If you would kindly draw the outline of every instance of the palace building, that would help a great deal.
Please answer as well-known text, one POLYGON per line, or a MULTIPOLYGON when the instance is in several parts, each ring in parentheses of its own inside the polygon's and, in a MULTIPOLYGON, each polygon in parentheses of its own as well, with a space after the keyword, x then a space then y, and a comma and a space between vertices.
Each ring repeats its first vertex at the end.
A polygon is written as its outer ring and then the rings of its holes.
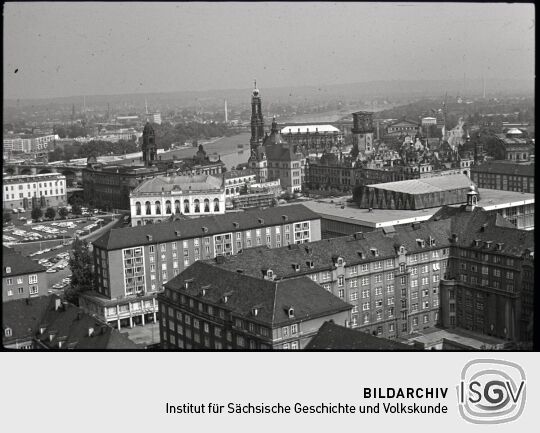
POLYGON ((195 217, 225 213, 225 196, 222 178, 208 175, 182 176, 173 175, 169 176, 157 176, 142 183, 133 190, 130 195, 131 220, 132 226, 154 223, 159 223, 174 215, 183 215, 189 217, 195 217))

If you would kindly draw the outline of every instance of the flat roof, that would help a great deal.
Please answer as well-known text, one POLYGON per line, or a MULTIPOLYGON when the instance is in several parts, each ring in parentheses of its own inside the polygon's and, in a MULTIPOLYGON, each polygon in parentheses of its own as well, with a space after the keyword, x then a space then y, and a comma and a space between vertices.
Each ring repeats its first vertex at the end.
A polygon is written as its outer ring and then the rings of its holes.
MULTIPOLYGON (((377 228, 423 221, 430 219, 441 207, 437 207, 418 210, 401 210, 379 209, 362 209, 346 202, 353 196, 347 196, 330 199, 307 200, 300 202, 305 206, 325 219, 377 228)), ((487 211, 535 203, 534 194, 508 191, 479 188, 480 200, 477 205, 487 211)), ((461 206, 461 204, 454 204, 453 206, 461 206)))

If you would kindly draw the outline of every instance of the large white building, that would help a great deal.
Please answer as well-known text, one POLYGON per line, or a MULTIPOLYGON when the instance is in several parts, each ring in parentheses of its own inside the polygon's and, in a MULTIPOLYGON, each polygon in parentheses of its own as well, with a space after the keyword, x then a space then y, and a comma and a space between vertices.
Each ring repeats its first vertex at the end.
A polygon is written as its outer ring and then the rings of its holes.
POLYGON ((163 222, 175 214, 191 217, 195 217, 225 213, 225 191, 222 178, 209 175, 190 175, 186 176, 175 175, 171 176, 157 176, 142 183, 130 193, 130 205, 132 226, 163 222))
POLYGON ((3 209, 15 209, 20 208, 29 209, 35 207, 61 207, 67 205, 66 176, 56 173, 49 173, 45 174, 10 176, 3 177, 3 209))
POLYGON ((3 139, 3 147, 4 153, 9 152, 29 153, 37 151, 42 151, 47 149, 48 143, 54 140, 59 140, 59 136, 56 134, 52 135, 40 136, 15 136, 3 139))

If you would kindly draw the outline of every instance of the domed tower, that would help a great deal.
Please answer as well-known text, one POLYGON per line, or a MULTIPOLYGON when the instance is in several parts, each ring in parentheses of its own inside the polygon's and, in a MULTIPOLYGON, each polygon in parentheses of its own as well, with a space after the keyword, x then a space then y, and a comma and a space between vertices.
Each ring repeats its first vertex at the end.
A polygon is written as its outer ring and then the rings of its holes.
POLYGON ((143 160, 146 166, 150 165, 152 161, 156 160, 157 152, 155 137, 155 133, 153 128, 148 120, 143 130, 142 139, 142 148, 143 160))

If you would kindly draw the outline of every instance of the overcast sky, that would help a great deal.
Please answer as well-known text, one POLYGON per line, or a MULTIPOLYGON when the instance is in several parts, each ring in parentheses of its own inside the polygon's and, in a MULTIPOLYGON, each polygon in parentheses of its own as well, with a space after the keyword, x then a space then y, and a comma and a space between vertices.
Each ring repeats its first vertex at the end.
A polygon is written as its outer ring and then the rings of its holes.
POLYGON ((465 72, 470 79, 480 77, 529 79, 534 76, 534 8, 532 4, 485 4, 313 3, 26 3, 4 3, 4 98, 34 98, 62 96, 216 89, 248 88, 256 77, 260 87, 338 84, 376 80, 419 79, 462 79, 465 72))

